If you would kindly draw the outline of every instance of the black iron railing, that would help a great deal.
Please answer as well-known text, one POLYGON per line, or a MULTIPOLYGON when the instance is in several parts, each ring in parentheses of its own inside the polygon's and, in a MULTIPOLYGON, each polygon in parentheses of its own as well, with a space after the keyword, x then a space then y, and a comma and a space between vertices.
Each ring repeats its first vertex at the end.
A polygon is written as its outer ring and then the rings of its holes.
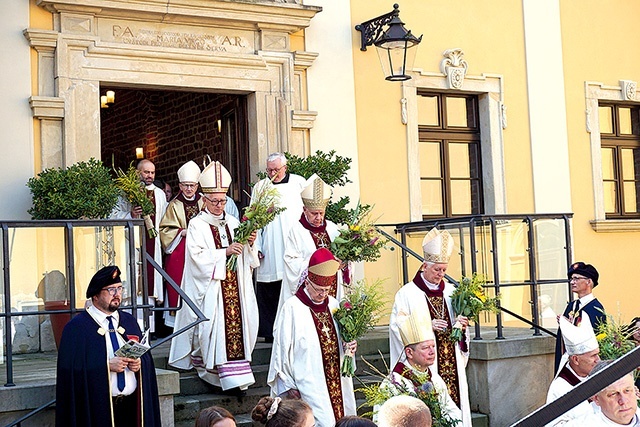
MULTIPOLYGON (((6 380, 5 387, 15 387, 14 378, 12 330, 12 319, 18 316, 68 315, 69 319, 84 307, 76 308, 76 252, 74 248, 74 228, 95 227, 100 230, 110 227, 123 227, 126 243, 126 253, 124 257, 127 261, 126 270, 129 278, 127 286, 130 297, 129 305, 123 305, 121 309, 137 313, 142 310, 145 329, 149 326, 150 313, 156 311, 179 310, 185 303, 196 315, 197 319, 192 323, 166 337, 155 341, 151 347, 152 349, 199 324, 207 319, 197 306, 144 249, 146 236, 143 220, 125 220, 65 221, 56 220, 52 221, 14 221, 0 222, 2 233, 2 257, 4 301, 0 316, 4 323, 4 344, 6 351, 6 380), (64 235, 64 248, 41 246, 43 251, 53 251, 64 250, 66 285, 69 309, 28 311, 13 310, 11 302, 12 289, 11 276, 11 264, 16 261, 22 268, 37 259, 37 254, 32 254, 33 260, 12 260, 11 249, 14 242, 10 242, 10 230, 26 228, 62 228, 64 235), (152 305, 138 302, 136 296, 139 290, 142 296, 142 301, 148 301, 147 261, 181 297, 179 307, 156 307, 152 305), (139 288, 136 278, 141 278, 139 288), (136 245, 136 233, 140 244, 136 245), (141 258, 135 255, 142 254, 141 258)), ((20 426, 22 422, 34 416, 54 404, 55 399, 35 409, 11 423, 7 427, 20 426)), ((99 259, 102 254, 96 254, 96 270, 104 265, 99 259)))
MULTIPOLYGON (((496 315, 496 339, 503 339, 503 312, 532 327, 534 336, 544 332, 555 337, 555 333, 541 326, 539 299, 541 285, 560 285, 568 283, 565 274, 566 268, 572 261, 572 252, 570 234, 570 221, 572 214, 556 214, 502 215, 483 215, 429 220, 396 224, 377 224, 378 230, 393 244, 401 250, 401 263, 403 283, 407 283, 415 272, 409 271, 409 261, 410 257, 423 263, 422 255, 408 245, 408 237, 414 235, 424 235, 434 227, 448 230, 456 241, 460 251, 450 259, 449 267, 461 272, 464 277, 480 271, 489 279, 485 287, 497 295, 504 289, 518 287, 527 287, 530 298, 528 302, 532 308, 530 316, 505 306, 501 300, 500 307, 501 313, 496 315), (523 261, 526 265, 527 277, 522 280, 501 280, 501 271, 506 257, 499 242, 498 231, 514 224, 522 225, 524 233, 517 238, 525 243, 523 261), (543 250, 563 259, 553 259, 554 264, 563 266, 557 269, 555 276, 542 278, 538 267, 542 253, 540 241, 545 237, 536 228, 542 224, 552 225, 553 231, 547 233, 546 239, 553 242, 543 250), (392 226, 396 237, 383 230, 392 226)), ((475 339, 481 339, 480 324, 475 324, 475 339)), ((563 296, 563 305, 566 297, 571 297, 570 286, 567 284, 563 296)), ((457 281, 448 275, 446 279, 457 286, 457 281)))

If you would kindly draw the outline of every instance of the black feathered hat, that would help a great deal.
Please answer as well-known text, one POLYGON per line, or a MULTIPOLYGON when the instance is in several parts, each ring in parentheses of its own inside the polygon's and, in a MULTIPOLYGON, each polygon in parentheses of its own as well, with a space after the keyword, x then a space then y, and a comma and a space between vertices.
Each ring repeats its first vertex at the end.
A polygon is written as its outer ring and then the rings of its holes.
POLYGON ((117 266, 108 266, 104 267, 94 274, 88 286, 86 293, 86 298, 90 298, 98 294, 104 287, 121 282, 120 276, 121 272, 117 266))
POLYGON ((585 264, 584 262, 577 262, 572 264, 569 268, 568 273, 568 278, 571 279, 572 275, 576 273, 584 276, 589 278, 593 281, 594 287, 598 285, 598 281, 599 275, 598 271, 593 266, 589 264, 585 264))

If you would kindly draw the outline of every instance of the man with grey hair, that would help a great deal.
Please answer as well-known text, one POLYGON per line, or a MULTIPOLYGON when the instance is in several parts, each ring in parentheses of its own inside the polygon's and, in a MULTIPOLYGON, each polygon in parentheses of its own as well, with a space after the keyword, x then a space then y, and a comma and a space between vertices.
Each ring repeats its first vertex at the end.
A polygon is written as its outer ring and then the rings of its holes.
POLYGON ((391 398, 382 405, 378 414, 378 427, 432 427, 432 417, 429 409, 426 404, 417 398, 406 395, 399 395, 391 398))
MULTIPOLYGON (((599 361, 599 346, 588 314, 584 312, 580 325, 576 326, 563 316, 558 319, 566 352, 563 356, 558 373, 550 385, 546 402, 549 403, 566 394, 579 384, 587 380, 589 374, 599 361)), ((555 419, 547 427, 563 425, 571 420, 594 413, 594 406, 586 400, 555 419)))
MULTIPOLYGON (((639 398, 637 389, 634 385, 633 373, 628 373, 593 396, 593 403, 601 410, 573 420, 562 427, 600 427, 615 426, 640 427, 640 408, 636 405, 639 398)), ((590 376, 594 375, 613 362, 608 360, 599 362, 593 369, 590 376)))
POLYGON ((273 342, 273 327, 278 307, 284 271, 284 241, 289 232, 291 225, 297 221, 302 213, 302 200, 300 194, 307 180, 301 176, 287 172, 287 160, 284 154, 276 152, 269 155, 266 162, 266 170, 268 177, 257 182, 253 188, 252 195, 252 201, 265 186, 273 185, 279 194, 279 204, 286 209, 277 216, 274 221, 261 229, 255 242, 255 246, 259 252, 260 266, 257 270, 256 296, 259 310, 259 325, 258 336, 264 338, 266 342, 273 342))
POLYGON ((450 396, 462 412, 462 427, 472 427, 466 371, 466 366, 469 355, 469 347, 468 318, 454 314, 451 302, 451 296, 455 287, 443 279, 454 247, 453 237, 445 230, 441 231, 434 227, 425 235, 422 244, 425 261, 413 280, 402 287, 396 294, 391 316, 389 321, 390 355, 392 361, 404 361, 403 344, 399 328, 399 316, 403 313, 410 316, 414 311, 429 314, 436 340, 436 360, 437 372, 445 382, 450 396), (454 325, 461 327, 463 332, 463 339, 459 342, 453 342, 450 337, 454 325))

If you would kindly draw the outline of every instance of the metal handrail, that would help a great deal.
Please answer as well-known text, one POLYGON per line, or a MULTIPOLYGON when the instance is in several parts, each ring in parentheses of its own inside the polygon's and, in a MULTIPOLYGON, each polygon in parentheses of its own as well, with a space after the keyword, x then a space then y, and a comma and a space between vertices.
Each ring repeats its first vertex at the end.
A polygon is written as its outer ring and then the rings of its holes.
MULTIPOLYGON (((496 239, 492 237, 491 241, 492 245, 493 285, 486 285, 485 288, 493 288, 498 295, 501 287, 509 287, 530 286, 532 313, 533 320, 527 319, 504 307, 499 303, 498 307, 500 311, 496 316, 496 339, 503 339, 502 313, 508 314, 528 325, 534 329, 533 336, 539 336, 543 332, 555 338, 555 333, 541 326, 538 311, 538 291, 539 285, 551 283, 556 284, 558 280, 538 279, 535 260, 535 244, 533 224, 537 219, 559 219, 564 221, 566 257, 566 266, 571 263, 571 253, 569 221, 573 214, 567 213, 557 214, 532 214, 518 215, 514 214, 496 215, 478 215, 466 217, 446 218, 405 223, 391 224, 376 224, 377 230, 388 240, 401 249, 402 253, 401 259, 403 283, 409 282, 409 276, 407 258, 411 256, 421 262, 425 261, 422 256, 407 246, 407 234, 417 232, 425 232, 434 227, 443 227, 457 225, 461 232, 465 228, 469 229, 470 248, 461 248, 463 275, 465 263, 464 257, 467 252, 476 254, 475 228, 479 226, 490 226, 492 236, 496 236, 499 222, 515 220, 527 222, 527 260, 530 276, 528 280, 511 283, 500 282, 498 251, 496 239), (400 234, 400 239, 395 238, 380 227, 394 227, 396 234, 400 234)), ((476 323, 474 340, 481 340, 480 324, 476 323)), ((477 271, 476 257, 471 257, 471 268, 473 272, 477 271)), ((446 275, 448 281, 457 286, 457 281, 446 275)))
MULTIPOLYGON (((73 227, 76 223, 84 227, 99 226, 127 225, 129 236, 129 277, 136 277, 135 262, 134 225, 143 225, 143 220, 123 220, 85 221, 71 220, 67 221, 56 220, 52 221, 9 221, 1 222, 3 251, 3 270, 5 301, 10 301, 11 292, 10 275, 10 263, 8 247, 8 228, 59 227, 65 227, 65 250, 66 264, 65 268, 68 280, 70 308, 66 310, 22 311, 11 311, 11 304, 5 304, 5 311, 0 313, 0 318, 5 318, 5 325, 10 325, 12 316, 30 316, 69 313, 70 317, 79 311, 75 306, 75 278, 73 242, 73 227)), ((151 264, 153 270, 158 271, 167 282, 181 297, 180 307, 157 308, 148 304, 138 304, 135 298, 131 298, 131 306, 121 306, 124 310, 131 309, 134 314, 139 308, 143 308, 144 323, 148 327, 149 311, 162 311, 178 309, 182 307, 182 303, 186 304, 196 315, 195 321, 168 336, 156 341, 150 348, 153 349, 196 326, 200 323, 208 320, 199 308, 186 294, 180 287, 155 261, 145 250, 143 259, 151 264)), ((5 387, 15 386, 13 379, 13 350, 11 338, 11 327, 5 327, 5 340, 7 351, 7 381, 5 387)), ((54 399, 12 422, 7 427, 19 426, 23 422, 45 410, 57 401, 54 399)), ((143 266, 143 294, 146 298, 148 292, 146 262, 142 262, 143 266)), ((135 295, 135 282, 130 279, 131 295, 135 295)), ((146 234, 142 232, 143 236, 141 247, 145 247, 146 234)))

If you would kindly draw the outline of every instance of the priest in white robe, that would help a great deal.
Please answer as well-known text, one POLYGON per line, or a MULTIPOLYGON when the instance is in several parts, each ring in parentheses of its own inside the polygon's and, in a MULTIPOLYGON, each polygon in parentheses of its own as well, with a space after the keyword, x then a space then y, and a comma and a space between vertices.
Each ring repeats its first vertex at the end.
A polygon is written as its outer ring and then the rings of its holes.
MULTIPOLYGON (((146 194, 154 205, 156 211, 151 216, 152 223, 156 230, 159 230, 160 223, 166 211, 167 206, 166 195, 164 190, 154 185, 155 175, 155 165, 147 159, 142 159, 137 166, 137 170, 141 180, 145 186, 146 194)), ((148 263, 147 266, 148 277, 147 277, 149 301, 145 303, 155 305, 156 300, 159 304, 164 301, 163 282, 162 275, 148 263)), ((115 219, 124 219, 141 218, 143 209, 139 206, 132 206, 130 202, 123 197, 119 197, 118 202, 112 211, 110 218, 115 219)), ((159 266, 163 267, 163 256, 160 238, 149 239, 147 234, 146 239, 146 252, 151 255, 154 260, 159 266)), ((150 319, 150 331, 155 333, 155 316, 152 311, 150 319)))
POLYGON ((422 243, 425 262, 412 281, 404 285, 396 294, 389 323, 390 347, 390 357, 393 362, 404 359, 402 353, 404 348, 398 327, 397 319, 400 312, 409 315, 415 312, 423 312, 429 314, 436 339, 436 361, 437 371, 447 385, 450 396, 462 411, 462 427, 472 427, 466 370, 469 354, 469 342, 468 319, 463 316, 455 316, 451 303, 451 296, 455 286, 443 280, 453 248, 453 238, 446 230, 441 232, 434 228, 427 233, 422 243), (456 343, 452 342, 449 337, 456 322, 461 324, 464 334, 463 341, 456 343))
POLYGON ((266 187, 273 186, 279 195, 279 205, 287 208, 277 215, 275 219, 265 227, 259 231, 255 244, 260 256, 260 266, 256 272, 256 295, 258 302, 260 320, 258 336, 264 338, 268 342, 273 341, 273 327, 279 304, 282 282, 284 275, 284 242, 293 224, 298 221, 303 209, 301 193, 307 181, 301 176, 289 173, 287 169, 287 160, 284 154, 275 152, 269 155, 266 162, 266 170, 268 177, 257 182, 253 188, 251 202, 266 187))
POLYGON ((346 348, 355 353, 357 346, 356 341, 343 344, 332 311, 338 307, 338 301, 327 294, 335 282, 339 264, 328 249, 320 248, 310 258, 307 277, 294 296, 288 299, 278 314, 274 329, 274 342, 267 381, 271 389, 272 396, 283 396, 303 399, 312 407, 317 427, 333 427, 336 421, 344 416, 357 414, 352 378, 341 376, 340 370, 346 348))
MULTIPOLYGON (((234 231, 239 225, 239 221, 225 213, 226 193, 232 177, 220 162, 212 162, 203 170, 199 180, 202 189, 205 208, 189 223, 186 239, 186 258, 182 284, 182 288, 209 320, 172 339, 168 364, 181 369, 195 368, 202 379, 234 394, 239 394, 255 381, 250 365, 251 357, 257 337, 258 320, 256 300, 252 282, 252 269, 259 265, 257 252, 253 246, 255 235, 244 245, 233 241, 234 231), (237 271, 231 271, 226 268, 227 259, 233 255, 237 256, 237 271)), ((195 321, 196 317, 186 304, 176 314, 175 329, 180 329, 195 321)))
MULTIPOLYGON (((177 172, 180 191, 176 197, 170 201, 159 227, 159 236, 165 256, 164 263, 164 268, 168 275, 179 285, 181 285, 185 261, 187 228, 189 223, 204 207, 204 202, 198 191, 198 182, 201 172, 199 166, 193 161, 189 161, 180 167, 177 172)), ((165 295, 165 307, 178 307, 180 299, 178 293, 170 286, 166 284, 165 295)), ((175 323, 175 311, 169 310, 164 312, 164 320, 166 326, 173 328, 175 323)))
MULTIPOLYGON (((562 332, 562 337, 566 351, 561 360, 558 372, 550 385, 547 396, 546 403, 552 402, 571 391, 574 387, 587 380, 590 373, 599 361, 599 347, 588 313, 584 312, 579 325, 575 326, 571 321, 563 316, 559 318, 559 326, 562 332)), ((547 424, 547 427, 561 426, 569 421, 587 415, 592 415, 598 407, 586 400, 547 424)))
MULTIPOLYGON (((331 243, 339 233, 337 224, 325 219, 326 208, 331 198, 332 190, 321 178, 314 174, 307 181, 301 195, 304 210, 298 220, 293 223, 285 241, 284 254, 284 276, 280 295, 279 308, 283 305, 286 300, 295 294, 301 281, 304 280, 305 274, 311 256, 318 248, 330 248, 331 243)), ((339 300, 343 297, 343 272, 348 266, 342 265, 337 274, 338 279, 335 286, 330 295, 339 300)))

